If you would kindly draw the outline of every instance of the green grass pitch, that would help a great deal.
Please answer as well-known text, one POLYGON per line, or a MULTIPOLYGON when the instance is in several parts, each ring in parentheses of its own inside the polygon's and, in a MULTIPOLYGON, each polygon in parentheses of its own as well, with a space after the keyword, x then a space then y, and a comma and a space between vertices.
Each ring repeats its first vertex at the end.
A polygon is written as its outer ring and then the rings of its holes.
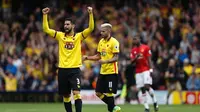
MULTIPOLYGON (((0 112, 65 112, 64 107, 62 103, 26 103, 0 103, 0 112)), ((164 105, 160 105, 160 109, 159 112, 200 112, 200 105, 169 105, 171 106, 164 105)), ((81 112, 108 112, 106 108, 106 105, 83 105, 83 111, 81 112)), ((144 112, 144 110, 143 105, 132 105, 127 104, 123 105, 118 105, 122 108, 122 112, 144 112)), ((151 112, 153 112, 153 109, 151 105, 151 112)), ((74 106, 73 107, 74 109, 74 106)))

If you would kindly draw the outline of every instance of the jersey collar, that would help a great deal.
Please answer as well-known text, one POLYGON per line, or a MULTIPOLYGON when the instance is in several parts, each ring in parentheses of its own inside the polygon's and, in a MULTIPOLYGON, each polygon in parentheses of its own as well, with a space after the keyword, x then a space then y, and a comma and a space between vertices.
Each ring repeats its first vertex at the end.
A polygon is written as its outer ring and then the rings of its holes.
POLYGON ((108 42, 112 37, 111 36, 107 39, 109 40, 104 39, 105 42, 108 42))
MULTIPOLYGON (((73 38, 76 34, 74 31, 73 38)), ((65 33, 65 38, 67 35, 67 33, 65 33)))

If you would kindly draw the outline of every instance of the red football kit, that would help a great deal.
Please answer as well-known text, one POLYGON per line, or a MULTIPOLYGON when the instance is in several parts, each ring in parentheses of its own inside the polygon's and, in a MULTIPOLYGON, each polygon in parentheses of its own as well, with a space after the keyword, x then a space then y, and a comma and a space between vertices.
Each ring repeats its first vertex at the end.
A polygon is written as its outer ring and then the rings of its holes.
POLYGON ((150 48, 146 45, 142 44, 139 45, 141 46, 137 46, 133 48, 132 47, 131 56, 130 54, 131 59, 133 59, 139 54, 141 55, 137 58, 139 59, 136 59, 136 73, 140 73, 146 71, 150 69, 149 66, 148 57, 151 56, 151 52, 150 48))

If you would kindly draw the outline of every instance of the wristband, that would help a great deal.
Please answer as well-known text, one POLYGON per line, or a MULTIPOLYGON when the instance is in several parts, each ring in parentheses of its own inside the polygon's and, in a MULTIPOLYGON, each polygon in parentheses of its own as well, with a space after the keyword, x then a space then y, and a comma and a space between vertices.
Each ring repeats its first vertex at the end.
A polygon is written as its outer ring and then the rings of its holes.
POLYGON ((153 69, 148 70, 152 73, 153 71, 153 69))

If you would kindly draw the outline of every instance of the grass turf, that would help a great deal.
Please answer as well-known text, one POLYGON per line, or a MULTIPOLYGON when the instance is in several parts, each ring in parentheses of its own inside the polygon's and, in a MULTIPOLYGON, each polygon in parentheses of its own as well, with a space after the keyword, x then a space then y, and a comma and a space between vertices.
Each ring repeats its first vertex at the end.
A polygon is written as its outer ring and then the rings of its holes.
MULTIPOLYGON (((65 112, 64 107, 62 103, 0 103, 0 112, 65 112)), ((198 105, 171 105, 169 106, 165 105, 161 105, 160 108, 159 112, 200 112, 200 106, 198 105)), ((106 108, 106 105, 83 105, 83 111, 81 112, 108 112, 106 108)), ((144 110, 143 105, 132 105, 127 104, 123 105, 118 105, 122 108, 122 112, 144 112, 144 110)), ((151 112, 153 112, 153 108, 151 105, 151 112)), ((74 109, 74 106, 73 107, 74 109)))

